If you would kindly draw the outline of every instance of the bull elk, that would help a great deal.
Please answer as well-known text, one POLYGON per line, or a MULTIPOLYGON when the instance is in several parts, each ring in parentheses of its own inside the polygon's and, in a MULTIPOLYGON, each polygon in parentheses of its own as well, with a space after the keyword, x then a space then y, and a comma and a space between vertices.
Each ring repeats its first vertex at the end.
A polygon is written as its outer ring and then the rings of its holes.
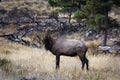
MULTIPOLYGON (((46 36, 43 38, 43 43, 45 47, 45 49, 50 51, 52 54, 56 56, 56 69, 58 69, 59 68, 60 56, 68 56, 72 57, 79 56, 80 59, 82 63, 82 67, 81 67, 83 71, 85 65, 86 65, 86 69, 89 70, 89 63, 87 62, 89 62, 87 58, 86 57, 86 53, 88 48, 87 47, 82 41, 78 40, 71 39, 57 38, 53 38, 50 34, 49 36, 50 33, 46 32, 48 33, 44 35, 46 36)), ((50 30, 48 31, 50 32, 50 30)))

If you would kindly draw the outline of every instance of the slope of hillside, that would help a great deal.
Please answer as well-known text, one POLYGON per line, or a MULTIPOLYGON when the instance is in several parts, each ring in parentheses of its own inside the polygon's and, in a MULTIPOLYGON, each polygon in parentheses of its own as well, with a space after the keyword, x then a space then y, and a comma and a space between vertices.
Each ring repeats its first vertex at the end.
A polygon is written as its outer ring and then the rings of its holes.
POLYGON ((0 59, 2 59, 10 61, 10 63, 2 66, 0 66, 0 80, 22 80, 20 79, 27 80, 27 79, 34 80, 119 80, 120 78, 120 60, 119 56, 107 55, 103 55, 103 54, 95 56, 91 55, 88 54, 90 53, 87 53, 87 56, 89 60, 90 67, 90 71, 85 71, 87 70, 82 71, 81 68, 81 63, 78 57, 69 57, 61 56, 60 67, 60 69, 59 70, 55 70, 55 56, 53 55, 48 51, 47 51, 43 48, 39 49, 35 48, 26 47, 19 44, 13 43, 7 43, 2 46, 2 44, 0 44, 0 59))
POLYGON ((112 8, 112 9, 109 13, 109 17, 110 15, 113 19, 117 19, 117 20, 120 24, 120 7, 118 8, 112 8))
POLYGON ((47 2, 48 1, 42 0, 14 0, 12 1, 6 1, 0 2, 0 7, 2 7, 8 10, 13 9, 14 7, 23 8, 21 7, 26 7, 36 10, 50 10, 49 6, 47 2))

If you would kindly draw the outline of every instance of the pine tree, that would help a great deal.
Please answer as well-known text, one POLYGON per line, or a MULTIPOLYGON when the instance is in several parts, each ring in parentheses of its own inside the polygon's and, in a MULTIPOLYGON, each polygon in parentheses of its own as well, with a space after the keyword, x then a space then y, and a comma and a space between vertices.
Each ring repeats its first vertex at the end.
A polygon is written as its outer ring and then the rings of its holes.
POLYGON ((84 4, 85 2, 85 0, 48 0, 48 4, 49 2, 50 6, 55 7, 61 7, 62 9, 62 10, 70 12, 69 13, 69 19, 68 21, 70 24, 72 12, 76 10, 73 10, 77 8, 80 9, 81 8, 81 4, 84 4))
POLYGON ((103 30, 104 32, 104 38, 103 45, 106 46, 107 40, 107 29, 111 27, 115 27, 116 26, 112 26, 116 24, 116 21, 112 19, 108 16, 108 12, 110 11, 113 6, 120 6, 120 1, 118 0, 85 0, 86 4, 83 5, 82 3, 81 9, 77 10, 75 13, 74 18, 78 21, 84 21, 89 27, 90 28, 96 30, 103 30))

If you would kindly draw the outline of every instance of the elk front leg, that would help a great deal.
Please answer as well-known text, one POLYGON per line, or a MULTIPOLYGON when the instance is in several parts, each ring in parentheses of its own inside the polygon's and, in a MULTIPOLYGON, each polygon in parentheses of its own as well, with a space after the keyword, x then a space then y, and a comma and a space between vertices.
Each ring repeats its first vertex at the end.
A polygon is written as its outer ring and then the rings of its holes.
POLYGON ((60 55, 56 55, 56 69, 59 69, 59 65, 60 59, 60 55))

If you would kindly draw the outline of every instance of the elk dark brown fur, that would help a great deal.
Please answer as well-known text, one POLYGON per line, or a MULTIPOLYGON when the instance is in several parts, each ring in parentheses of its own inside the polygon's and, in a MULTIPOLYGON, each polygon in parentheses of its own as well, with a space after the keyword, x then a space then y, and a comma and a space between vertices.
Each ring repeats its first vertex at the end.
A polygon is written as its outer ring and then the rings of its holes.
POLYGON ((69 57, 79 56, 80 59, 82 63, 82 71, 84 68, 85 63, 86 65, 86 69, 89 70, 89 66, 88 59, 86 57, 86 53, 88 48, 87 47, 82 41, 78 40, 70 39, 58 38, 54 38, 49 35, 46 35, 43 40, 43 44, 45 45, 45 49, 50 51, 52 54, 56 56, 56 69, 60 68, 59 67, 60 58, 61 54, 63 56, 71 56, 69 57))

